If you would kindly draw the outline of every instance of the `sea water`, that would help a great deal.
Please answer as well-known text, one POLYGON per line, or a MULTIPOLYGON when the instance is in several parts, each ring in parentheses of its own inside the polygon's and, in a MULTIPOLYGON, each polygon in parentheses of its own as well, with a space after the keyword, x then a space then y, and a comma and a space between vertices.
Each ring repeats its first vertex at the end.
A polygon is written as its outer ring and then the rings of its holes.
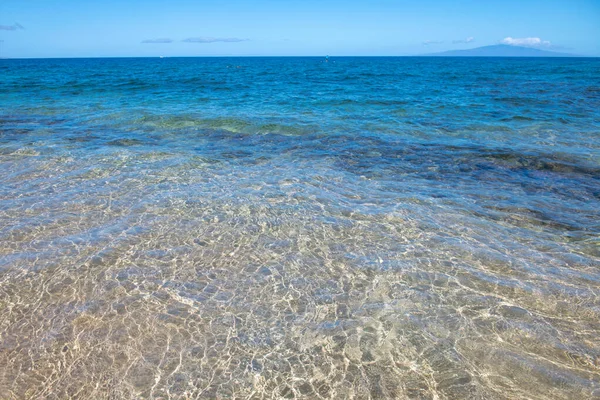
POLYGON ((270 398, 559 399, 600 398, 600 63, 599 59, 318 58, 217 58, 0 60, 0 399, 270 398))

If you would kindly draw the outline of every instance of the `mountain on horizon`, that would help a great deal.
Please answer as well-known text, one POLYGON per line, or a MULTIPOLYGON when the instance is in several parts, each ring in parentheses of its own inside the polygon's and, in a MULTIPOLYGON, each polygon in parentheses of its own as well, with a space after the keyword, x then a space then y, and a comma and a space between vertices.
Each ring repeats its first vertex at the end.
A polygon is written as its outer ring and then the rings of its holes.
POLYGON ((542 50, 528 47, 500 44, 498 45, 492 45, 463 50, 452 50, 443 52, 426 54, 423 56, 440 56, 463 57, 580 57, 579 55, 542 50))

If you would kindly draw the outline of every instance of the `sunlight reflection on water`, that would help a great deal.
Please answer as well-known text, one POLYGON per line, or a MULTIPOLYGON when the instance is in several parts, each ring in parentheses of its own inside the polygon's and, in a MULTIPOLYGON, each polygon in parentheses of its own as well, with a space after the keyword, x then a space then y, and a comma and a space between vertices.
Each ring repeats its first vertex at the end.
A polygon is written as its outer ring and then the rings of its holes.
MULTIPOLYGON (((191 92, 220 99, 200 101, 207 105, 206 118, 195 119, 169 109, 193 96, 182 89, 199 83, 179 80, 168 95, 151 76, 128 82, 128 90, 140 100, 122 108, 117 94, 126 89, 111 88, 104 103, 84 84, 82 98, 61 93, 52 107, 25 100, 29 89, 10 86, 9 111, 0 117, 0 307, 0 397, 15 398, 416 398, 428 399, 585 398, 600 397, 600 371, 599 178, 597 115, 576 104, 562 113, 580 111, 584 117, 563 129, 561 121, 502 120, 493 116, 493 107, 477 115, 486 124, 473 127, 468 113, 457 116, 451 91, 436 101, 452 109, 418 117, 423 109, 388 94, 374 101, 350 75, 336 86, 356 96, 326 107, 289 100, 273 123, 243 100, 231 110, 213 87, 191 92), (391 131, 400 106, 405 108, 395 133, 391 131), (58 105, 68 108, 46 116, 41 111, 58 105), (368 118, 381 114, 381 121, 360 119, 361 108, 368 118), (407 130, 410 121, 420 121, 418 129, 407 130), (491 127, 486 144, 483 126, 491 127)), ((279 73, 266 61, 250 65, 284 81, 269 83, 289 95, 295 67, 287 60, 279 73)), ((397 87, 404 78, 393 79, 386 60, 374 66, 355 59, 348 68, 384 74, 370 79, 375 86, 387 80, 397 87)), ((500 103, 514 114, 539 118, 542 106, 506 95, 500 103)), ((225 83, 264 103, 262 113, 271 112, 282 97, 257 96, 245 77, 225 83)), ((316 89, 329 73, 304 63, 299 73, 312 73, 316 89)), ((200 68, 189 60, 181 60, 180 70, 200 68)), ((67 91, 69 84, 59 83, 50 90, 67 91)), ((559 80, 555 63, 546 74, 559 80)), ((90 72, 74 65, 75 77, 90 72)), ((463 65, 443 64, 445 69, 467 68, 463 65)), ((502 86, 494 80, 480 89, 502 86)), ((117 61, 105 68, 121 69, 117 61)), ((408 88, 422 90, 415 81, 408 88)))

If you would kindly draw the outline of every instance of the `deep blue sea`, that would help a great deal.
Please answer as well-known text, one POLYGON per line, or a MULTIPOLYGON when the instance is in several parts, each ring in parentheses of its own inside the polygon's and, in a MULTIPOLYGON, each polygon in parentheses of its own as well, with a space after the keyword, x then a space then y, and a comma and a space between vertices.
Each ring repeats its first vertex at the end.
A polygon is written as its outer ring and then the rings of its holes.
POLYGON ((173 399, 218 398, 279 399, 600 399, 600 59, 438 58, 313 58, 171 58, 0 60, 0 399, 173 399))

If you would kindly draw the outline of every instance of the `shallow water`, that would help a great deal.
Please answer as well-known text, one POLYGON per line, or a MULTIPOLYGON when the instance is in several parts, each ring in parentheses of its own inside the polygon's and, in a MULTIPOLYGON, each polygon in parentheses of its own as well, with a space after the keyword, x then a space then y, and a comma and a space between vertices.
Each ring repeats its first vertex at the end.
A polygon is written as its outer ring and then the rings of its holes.
POLYGON ((259 398, 570 399, 600 398, 600 87, 600 62, 596 59, 509 59, 335 58, 326 63, 319 58, 0 60, 0 399, 203 398, 259 398))

